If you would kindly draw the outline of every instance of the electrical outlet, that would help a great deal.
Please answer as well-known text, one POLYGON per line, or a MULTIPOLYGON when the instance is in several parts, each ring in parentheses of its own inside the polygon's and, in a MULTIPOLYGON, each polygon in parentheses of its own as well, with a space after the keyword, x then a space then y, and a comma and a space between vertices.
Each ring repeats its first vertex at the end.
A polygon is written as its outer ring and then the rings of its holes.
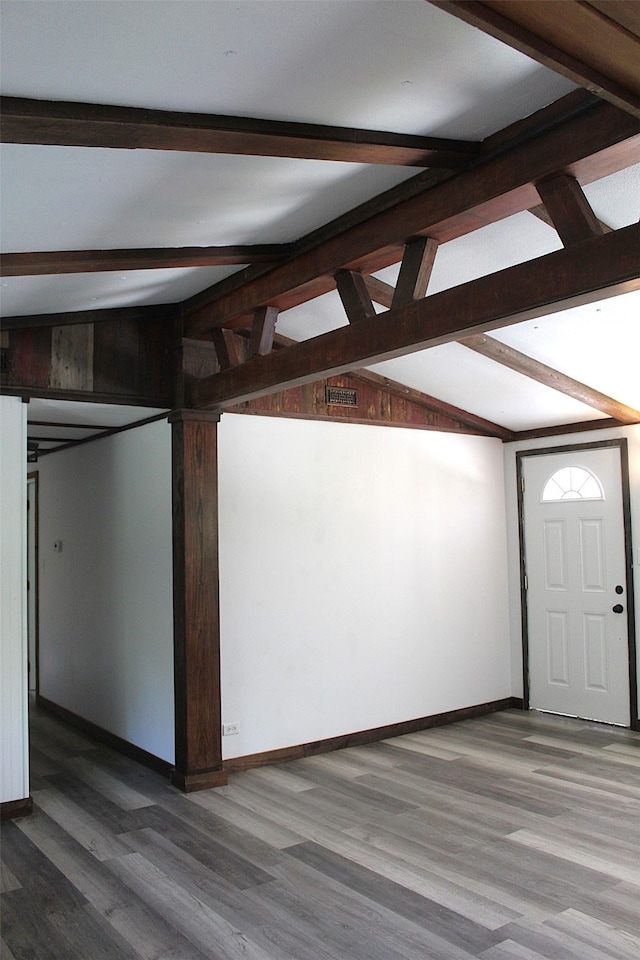
POLYGON ((232 722, 223 724, 223 736, 235 735, 240 733, 240 722, 232 722))

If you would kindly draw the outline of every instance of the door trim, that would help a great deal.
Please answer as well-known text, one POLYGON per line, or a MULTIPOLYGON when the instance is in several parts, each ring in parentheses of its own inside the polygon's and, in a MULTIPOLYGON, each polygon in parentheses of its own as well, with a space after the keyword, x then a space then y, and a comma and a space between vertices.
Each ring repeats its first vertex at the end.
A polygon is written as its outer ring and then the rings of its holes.
MULTIPOLYGON (((33 625, 34 637, 34 657, 35 661, 32 665, 35 675, 35 682, 34 686, 36 698, 39 694, 39 655, 40 651, 39 638, 39 474, 37 470, 27 474, 27 483, 33 482, 33 501, 34 516, 33 527, 34 533, 33 544, 28 548, 33 551, 34 567, 33 583, 31 584, 34 600, 34 621, 33 625)), ((29 597, 27 602, 31 602, 29 597)), ((29 517, 26 522, 29 523, 29 517)))
POLYGON ((627 584, 627 602, 626 606, 628 633, 629 690, 630 694, 630 729, 640 730, 638 707, 637 660, 635 621, 635 599, 633 573, 633 553, 631 519, 628 445, 626 438, 579 444, 569 444, 536 449, 516 451, 520 577, 520 590, 523 666, 523 709, 530 709, 529 654, 528 615, 525 580, 524 493, 523 487, 524 473, 524 458, 528 457, 567 453, 606 448, 618 448, 620 457, 625 561, 627 584))

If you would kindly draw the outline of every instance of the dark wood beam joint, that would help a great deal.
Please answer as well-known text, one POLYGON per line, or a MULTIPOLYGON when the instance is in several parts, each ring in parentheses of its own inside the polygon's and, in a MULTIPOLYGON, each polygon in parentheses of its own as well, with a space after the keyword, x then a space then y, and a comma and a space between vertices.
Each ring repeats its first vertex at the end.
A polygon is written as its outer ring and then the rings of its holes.
POLYGON ((212 331, 212 337, 216 352, 220 369, 225 370, 243 363, 245 359, 245 341, 239 337, 231 330, 224 328, 214 328, 212 331))
POLYGON ((426 294, 432 271, 439 242, 431 238, 424 236, 420 236, 407 243, 401 266, 392 302, 392 309, 403 306, 415 300, 422 299, 426 294))
POLYGON ((255 310, 248 347, 247 359, 266 355, 272 351, 276 324, 279 312, 277 307, 263 306, 255 310))
POLYGON ((577 179, 565 173, 554 176, 539 180, 536 184, 536 188, 547 212, 564 245, 568 246, 596 236, 601 236, 604 232, 577 179))
POLYGON ((375 316, 375 310, 368 291, 365 279, 360 273, 343 269, 335 275, 336 286, 341 300, 350 323, 358 322, 375 316))
POLYGON ((640 225, 635 224, 567 249, 563 249, 450 289, 372 318, 365 324, 351 324, 223 372, 193 384, 191 401, 195 407, 222 409, 261 396, 441 344, 614 295, 640 289, 640 225))

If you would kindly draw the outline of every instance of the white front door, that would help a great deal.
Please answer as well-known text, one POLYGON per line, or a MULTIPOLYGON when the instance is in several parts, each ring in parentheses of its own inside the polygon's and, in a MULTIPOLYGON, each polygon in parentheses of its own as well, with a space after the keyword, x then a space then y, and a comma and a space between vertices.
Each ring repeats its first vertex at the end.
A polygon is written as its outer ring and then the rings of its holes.
POLYGON ((524 530, 529 666, 530 708, 628 726, 630 720, 629 653, 627 618, 627 590, 620 452, 618 446, 523 457, 524 501, 524 530))

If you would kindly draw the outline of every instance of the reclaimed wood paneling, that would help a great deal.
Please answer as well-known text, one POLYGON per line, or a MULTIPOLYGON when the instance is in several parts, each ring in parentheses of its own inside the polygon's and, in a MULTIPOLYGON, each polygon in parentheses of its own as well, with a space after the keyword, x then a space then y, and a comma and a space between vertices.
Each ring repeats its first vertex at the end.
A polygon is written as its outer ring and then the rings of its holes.
POLYGON ((157 320, 127 316, 120 319, 93 323, 11 329, 3 334, 8 345, 3 356, 2 384, 9 392, 13 388, 22 395, 56 396, 65 399, 97 400, 101 402, 149 404, 170 407, 173 397, 171 344, 173 321, 169 316, 157 320))
POLYGON ((59 389, 93 391, 94 369, 93 357, 94 345, 94 328, 92 324, 52 327, 51 362, 50 387, 59 389))
POLYGON ((231 407, 228 412, 259 415, 383 425, 484 435, 491 434, 493 425, 486 423, 484 427, 467 423, 409 398, 402 397, 385 388, 355 377, 345 375, 326 379, 284 391, 231 407), (355 406, 327 403, 327 387, 356 391, 357 402, 355 406))

